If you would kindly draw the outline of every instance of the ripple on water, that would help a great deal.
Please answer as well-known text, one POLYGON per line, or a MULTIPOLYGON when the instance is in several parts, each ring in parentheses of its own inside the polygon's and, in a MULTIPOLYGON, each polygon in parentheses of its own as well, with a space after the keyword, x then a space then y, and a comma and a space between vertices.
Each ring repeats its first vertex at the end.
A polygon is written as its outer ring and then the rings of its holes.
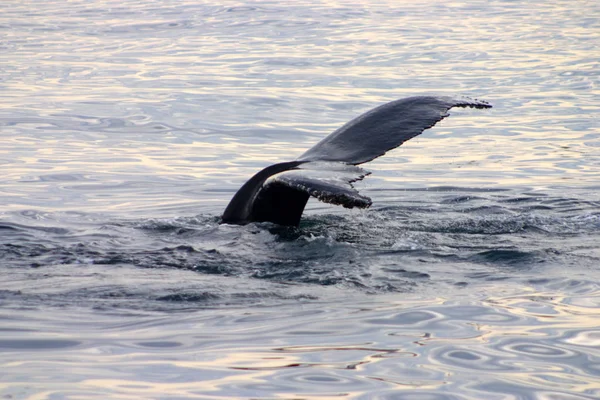
POLYGON ((20 351, 25 350, 32 351, 59 350, 74 347, 81 345, 81 342, 71 340, 49 339, 43 340, 0 340, 0 350, 4 352, 11 351, 20 351))
POLYGON ((417 0, 409 2, 304 2, 240 1, 73 0, 68 3, 4 1, 0 15, 1 52, 9 62, 2 65, 0 221, 0 397, 26 399, 53 398, 312 398, 339 397, 419 400, 600 399, 599 308, 600 215, 597 116, 597 61, 598 2, 450 2, 417 0), (242 182, 268 163, 292 159, 354 116, 388 100, 425 92, 488 97, 495 107, 484 114, 461 110, 421 136, 369 165, 374 173, 360 189, 375 200, 372 208, 358 213, 310 202, 299 229, 255 223, 244 227, 219 225, 219 213, 242 182))
MULTIPOLYGON (((60 315, 53 315, 47 323, 46 334, 59 335, 78 329, 80 341, 59 340, 60 361, 45 343, 42 352, 37 351, 40 340, 28 342, 27 338, 2 340, 11 347, 17 341, 22 368, 45 373, 49 383, 57 378, 64 359, 79 363, 72 376, 85 378, 79 387, 83 394, 101 387, 117 396, 151 393, 161 387, 164 393, 207 394, 218 397, 233 393, 239 396, 296 396, 318 398, 328 396, 381 396, 385 398, 448 398, 447 393, 460 399, 484 398, 503 399, 509 392, 523 397, 551 393, 558 398, 595 398, 600 352, 586 341, 597 333, 593 308, 574 319, 573 314, 558 312, 568 306, 565 298, 553 298, 534 291, 525 296, 519 286, 515 292, 488 302, 469 296, 450 301, 423 300, 421 296, 399 299, 395 296, 363 299, 334 307, 329 303, 283 304, 278 307, 255 307, 239 314, 239 308, 219 308, 219 313, 199 311, 181 313, 146 311, 144 316, 104 310, 104 321, 99 321, 84 310, 74 310, 76 318, 67 323, 60 315), (542 301, 556 311, 532 315, 532 305, 542 301), (98 377, 98 368, 110 370, 111 380, 98 377), (96 348, 93 363, 87 353, 96 348), (96 378, 89 379, 89 371, 95 371, 96 378), (105 334, 98 334, 99 325, 105 334)), ((598 298, 598 290, 590 287, 586 293, 572 294, 571 302, 586 302, 575 299, 598 298)), ((5 328, 29 326, 16 319, 5 321, 5 328)), ((20 333, 35 338, 36 331, 20 333)), ((9 380, 17 370, 9 369, 9 380)))
MULTIPOLYGON (((326 213, 308 214, 298 228, 280 227, 270 224, 252 224, 240 227, 219 224, 216 216, 205 216, 142 220, 111 220, 104 216, 84 213, 44 213, 28 211, 13 214, 2 224, 1 255, 13 265, 23 267, 13 277, 27 277, 44 290, 36 289, 37 299, 55 297, 57 301, 69 301, 68 296, 84 297, 92 295, 107 302, 132 301, 140 296, 158 303, 186 306, 226 303, 262 302, 272 300, 315 300, 321 298, 316 287, 346 288, 367 293, 409 293, 449 284, 457 288, 497 281, 544 284, 538 277, 558 265, 571 265, 575 274, 593 268, 599 259, 594 237, 600 232, 596 219, 593 202, 556 201, 550 210, 531 210, 531 201, 506 203, 495 195, 481 196, 475 201, 511 211, 503 214, 480 215, 469 207, 461 209, 444 201, 446 193, 436 191, 422 195, 419 209, 398 204, 360 213, 330 214, 326 213), (120 273, 159 283, 165 276, 172 285, 146 291, 141 287, 98 285, 94 276, 104 276, 111 269, 124 270, 120 273), (83 280, 69 285, 54 286, 67 275, 81 276, 83 280), (185 279, 190 287, 178 286, 173 278, 181 274, 193 275, 195 280, 185 279), (286 284, 299 285, 294 293, 285 290, 286 284), (214 275, 224 277, 218 284, 209 277, 214 275), (87 264, 89 274, 80 268, 87 264), (141 275, 135 268, 146 269, 141 275)), ((549 202, 550 196, 539 195, 533 203, 549 202)), ((15 290, 7 285, 5 294, 15 290)))

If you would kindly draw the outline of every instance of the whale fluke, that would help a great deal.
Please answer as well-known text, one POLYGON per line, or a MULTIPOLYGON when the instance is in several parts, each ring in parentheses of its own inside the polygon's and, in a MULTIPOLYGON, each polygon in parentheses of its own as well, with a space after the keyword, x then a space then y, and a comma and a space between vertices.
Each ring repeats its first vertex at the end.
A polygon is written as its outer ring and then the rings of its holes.
POLYGON ((371 173, 363 169, 349 164, 334 162, 325 162, 317 161, 304 163, 294 169, 274 175, 267 180, 263 187, 267 190, 273 185, 281 185, 310 195, 324 202, 343 206, 347 208, 359 207, 360 208, 368 208, 372 203, 370 198, 360 195, 351 183, 361 180, 371 173))
POLYGON ((239 189, 225 210, 221 221, 225 223, 244 224, 255 221, 268 221, 283 225, 298 225, 305 206, 310 196, 329 203, 341 205, 347 208, 368 208, 371 204, 371 199, 358 193, 351 183, 361 180, 370 173, 355 166, 375 159, 421 133, 449 115, 448 110, 454 107, 490 108, 490 103, 465 97, 429 96, 419 96, 397 100, 380 106, 352 120, 326 137, 304 153, 297 160, 272 165, 258 172, 239 189))
POLYGON ((298 160, 309 161, 337 161, 355 165, 370 161, 401 145, 408 140, 417 136, 449 115, 448 110, 455 107, 491 108, 490 104, 486 102, 467 98, 419 96, 402 99, 390 102, 375 108, 368 112, 352 120, 326 137, 302 155, 298 160))

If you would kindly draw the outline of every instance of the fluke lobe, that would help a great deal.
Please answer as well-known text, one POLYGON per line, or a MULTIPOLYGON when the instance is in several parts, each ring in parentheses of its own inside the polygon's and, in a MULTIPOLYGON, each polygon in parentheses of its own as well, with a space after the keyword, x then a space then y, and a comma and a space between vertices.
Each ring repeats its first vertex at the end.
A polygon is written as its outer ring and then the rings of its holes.
POLYGON ((351 184, 371 173, 355 166, 375 159, 421 133, 449 115, 448 110, 454 107, 491 108, 490 103, 465 97, 427 96, 418 96, 393 101, 382 105, 352 120, 326 137, 294 161, 279 163, 265 168, 248 180, 236 193, 222 215, 222 223, 245 224, 252 222, 268 221, 279 224, 297 226, 309 197, 313 196, 324 202, 341 205, 347 208, 367 208, 372 204, 371 199, 358 193, 351 184))

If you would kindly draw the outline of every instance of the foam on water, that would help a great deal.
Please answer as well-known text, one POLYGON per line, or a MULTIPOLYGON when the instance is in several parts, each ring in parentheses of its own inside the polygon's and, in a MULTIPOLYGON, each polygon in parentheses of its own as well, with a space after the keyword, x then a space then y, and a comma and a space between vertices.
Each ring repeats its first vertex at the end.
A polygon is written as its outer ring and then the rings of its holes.
MULTIPOLYGON (((30 280, 54 278, 47 268, 54 268, 59 275, 75 275, 70 270, 85 265, 118 267, 127 270, 139 268, 190 271, 197 273, 194 289, 181 287, 181 294, 164 295, 152 289, 139 301, 196 298, 188 295, 191 289, 203 293, 199 298, 214 304, 235 302, 231 297, 240 296, 245 305, 253 296, 264 302, 272 295, 277 304, 282 295, 271 291, 270 285, 292 284, 306 289, 308 298, 319 298, 310 285, 335 286, 370 294, 393 292, 418 291, 425 287, 478 285, 482 281, 508 280, 514 282, 526 282, 546 273, 560 278, 557 269, 569 267, 570 277, 583 276, 595 270, 598 261, 597 244, 600 228, 599 204, 587 190, 578 194, 587 200, 579 201, 572 190, 570 198, 553 197, 545 193, 518 193, 511 191, 472 194, 453 188, 447 191, 439 190, 406 192, 404 201, 381 205, 367 212, 335 214, 313 212, 304 219, 299 228, 283 227, 267 223, 251 224, 247 226, 221 225, 216 216, 204 216, 141 220, 111 220, 107 217, 82 214, 44 214, 29 212, 11 215, 13 222, 2 223, 2 256, 15 270, 13 278, 25 273, 30 280), (224 289, 223 279, 216 282, 201 277, 212 275, 234 278, 233 286, 245 279, 248 293, 231 293, 224 289)), ((107 296, 129 297, 129 287, 118 285, 111 292, 103 282, 101 291, 107 296)), ((65 293, 52 291, 58 302, 70 302, 73 294, 68 285, 61 285, 65 293)), ((9 278, 3 286, 6 291, 15 284, 9 278)), ((133 287, 134 297, 140 289, 133 287)))

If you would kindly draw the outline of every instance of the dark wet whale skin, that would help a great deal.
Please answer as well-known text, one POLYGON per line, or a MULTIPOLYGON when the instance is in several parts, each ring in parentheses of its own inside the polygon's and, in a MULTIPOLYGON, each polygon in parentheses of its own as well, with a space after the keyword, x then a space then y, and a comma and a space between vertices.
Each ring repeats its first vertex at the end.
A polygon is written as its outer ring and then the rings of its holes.
MULTIPOLYGON (((370 199, 358 195, 347 197, 347 190, 342 190, 337 186, 325 183, 313 184, 316 180, 303 180, 297 184, 293 179, 265 184, 269 179, 279 174, 294 170, 304 164, 312 162, 329 162, 356 165, 370 161, 397 147, 428 129, 449 115, 447 111, 454 107, 492 108, 488 102, 463 97, 455 98, 451 97, 418 96, 397 100, 384 104, 369 111, 350 121, 326 137, 307 151, 295 161, 274 164, 260 171, 247 181, 234 196, 226 208, 222 216, 222 223, 245 224, 251 222, 267 221, 283 225, 297 226, 310 195, 325 201, 349 208, 356 207, 364 208, 370 206, 370 199), (325 190, 328 196, 321 196, 325 190)), ((364 175, 346 182, 352 188, 352 182, 362 179, 364 175)))
POLYGON ((222 223, 229 223, 242 224, 254 221, 269 221, 283 225, 297 225, 300 217, 308 200, 309 195, 295 190, 284 191, 278 195, 270 196, 269 199, 274 199, 266 204, 256 201, 262 188, 262 186, 268 178, 276 174, 293 169, 307 161, 292 161, 275 164, 265 168, 257 173, 244 184, 236 193, 226 208, 222 216, 222 223))

